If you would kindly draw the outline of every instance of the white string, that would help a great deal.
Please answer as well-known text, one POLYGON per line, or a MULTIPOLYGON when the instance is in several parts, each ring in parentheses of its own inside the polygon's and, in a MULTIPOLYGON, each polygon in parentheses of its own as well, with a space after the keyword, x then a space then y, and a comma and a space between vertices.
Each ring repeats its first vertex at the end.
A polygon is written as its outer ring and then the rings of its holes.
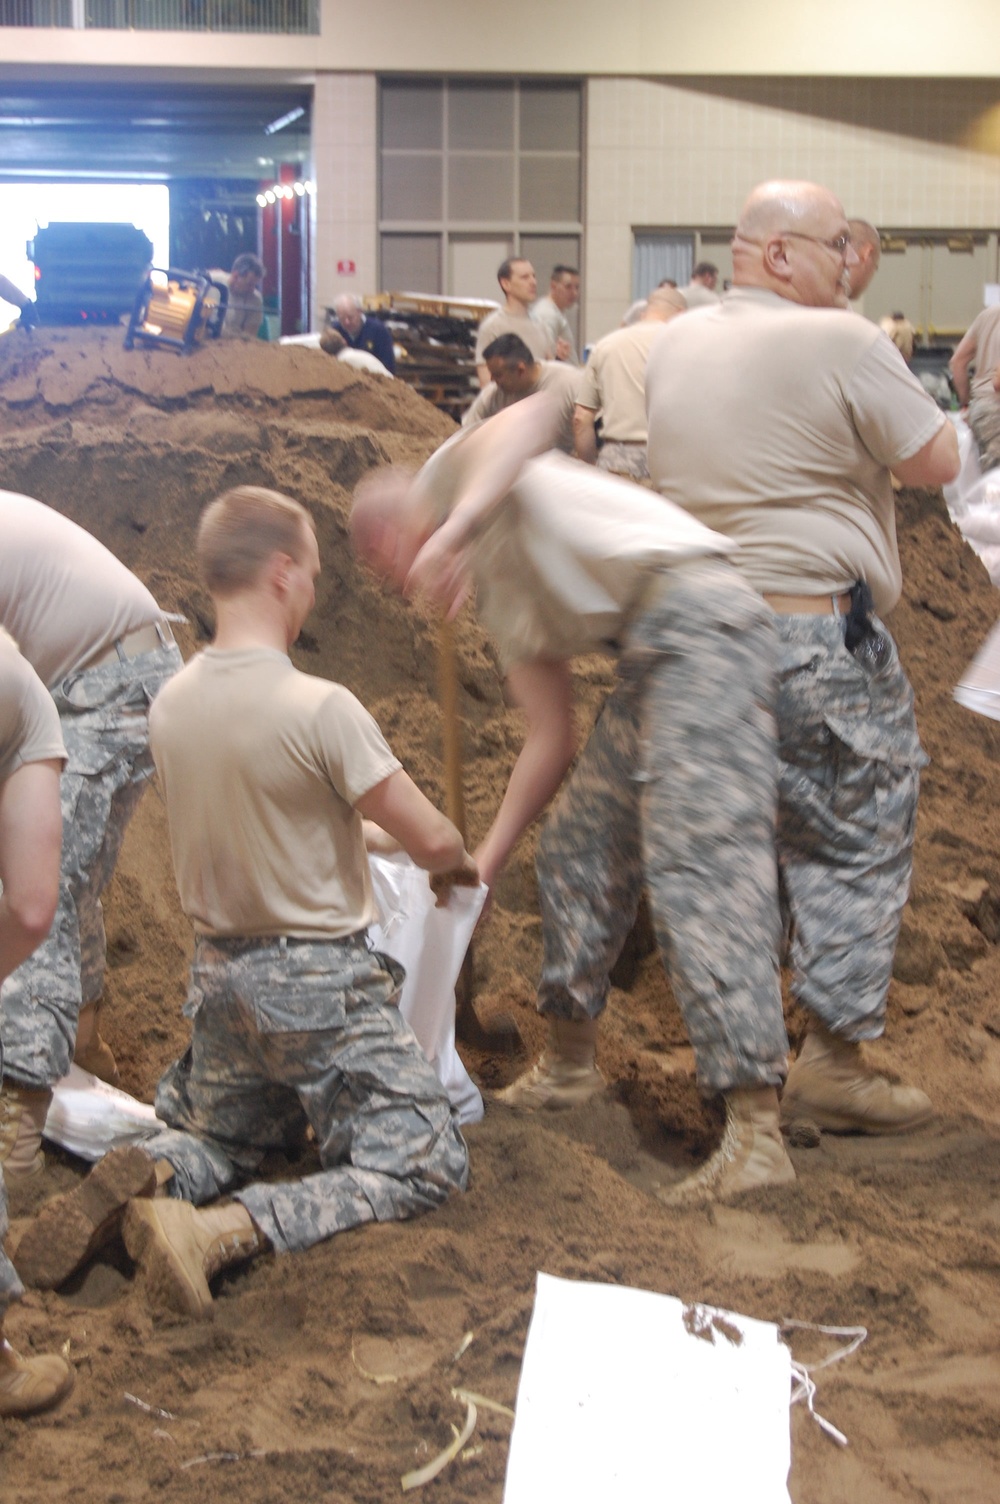
POLYGON ((779 1331, 785 1332, 791 1330, 805 1330, 817 1332, 829 1336, 847 1338, 846 1342, 832 1353, 815 1363, 807 1365, 792 1358, 791 1365, 793 1381, 790 1405, 804 1400, 812 1417, 825 1433, 839 1445, 845 1447, 849 1444, 846 1436, 814 1409, 816 1385, 812 1375, 853 1354, 867 1338, 867 1329, 861 1326, 851 1327, 834 1327, 789 1319, 780 1323, 779 1331))

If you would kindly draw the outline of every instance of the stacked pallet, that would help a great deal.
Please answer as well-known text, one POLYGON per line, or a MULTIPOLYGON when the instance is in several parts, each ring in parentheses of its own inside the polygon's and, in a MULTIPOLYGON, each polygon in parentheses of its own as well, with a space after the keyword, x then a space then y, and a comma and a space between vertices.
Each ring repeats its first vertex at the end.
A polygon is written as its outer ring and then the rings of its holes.
POLYGON ((397 355, 397 375, 458 423, 478 392, 474 352, 479 323, 498 306, 490 301, 391 291, 364 299, 366 313, 385 322, 392 333, 397 355))

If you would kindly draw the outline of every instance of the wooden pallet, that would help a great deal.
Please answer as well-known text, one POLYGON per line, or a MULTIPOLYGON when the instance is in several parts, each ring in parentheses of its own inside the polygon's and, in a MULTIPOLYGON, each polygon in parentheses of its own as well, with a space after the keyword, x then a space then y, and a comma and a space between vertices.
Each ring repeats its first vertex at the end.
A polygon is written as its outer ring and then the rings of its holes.
POLYGON ((390 328, 397 351, 397 376, 458 422, 479 391, 475 361, 475 346, 479 323, 497 306, 484 300, 452 298, 426 294, 389 292, 370 296, 363 301, 367 312, 390 328))

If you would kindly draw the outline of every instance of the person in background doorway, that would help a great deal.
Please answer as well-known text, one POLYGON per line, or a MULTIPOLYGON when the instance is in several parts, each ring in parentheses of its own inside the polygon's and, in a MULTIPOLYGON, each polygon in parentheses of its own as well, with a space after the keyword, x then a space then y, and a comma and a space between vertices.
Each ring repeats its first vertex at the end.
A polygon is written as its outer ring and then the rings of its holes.
POLYGON ((485 348, 501 335, 515 333, 529 349, 535 360, 548 361, 555 357, 555 342, 544 325, 532 319, 529 310, 537 295, 537 278, 531 262, 521 256, 505 259, 498 268, 497 277, 504 299, 502 306, 483 320, 478 329, 475 351, 476 368, 481 387, 486 387, 491 379, 484 357, 485 348))
POLYGON ((248 340, 256 339, 263 319, 263 297, 260 289, 265 269, 260 257, 252 253, 242 253, 235 258, 230 273, 209 272, 214 279, 224 281, 228 288, 229 296, 221 337, 248 340))
POLYGON ((355 294, 343 294, 335 299, 333 307, 335 317, 330 327, 344 338, 347 346, 354 350, 366 351, 378 359, 390 375, 395 375, 396 367, 394 345, 390 330, 381 320, 365 314, 360 300, 355 294))
POLYGON ((580 277, 578 269, 558 263, 552 270, 549 293, 531 306, 530 315, 536 322, 542 324, 552 340, 555 353, 555 359, 576 366, 580 364, 571 327, 565 314, 578 303, 580 294, 580 277))
POLYGON ((912 362, 917 330, 900 310, 879 320, 879 326, 896 346, 909 366, 912 362))
POLYGON ((692 272, 690 282, 680 290, 688 309, 715 304, 719 301, 719 295, 716 290, 718 281, 718 267, 707 261, 697 263, 692 272))

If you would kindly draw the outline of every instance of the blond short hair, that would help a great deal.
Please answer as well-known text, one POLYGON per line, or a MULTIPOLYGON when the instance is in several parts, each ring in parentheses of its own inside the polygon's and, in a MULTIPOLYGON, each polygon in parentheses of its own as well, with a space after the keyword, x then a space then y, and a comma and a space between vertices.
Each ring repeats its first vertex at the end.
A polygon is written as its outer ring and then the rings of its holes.
POLYGON ((303 557, 303 527, 315 531, 313 520, 306 509, 290 497, 262 487, 242 486, 225 492, 209 505, 202 515, 197 534, 197 557, 202 579, 212 595, 223 597, 254 585, 267 561, 276 553, 284 553, 298 561, 303 557))

